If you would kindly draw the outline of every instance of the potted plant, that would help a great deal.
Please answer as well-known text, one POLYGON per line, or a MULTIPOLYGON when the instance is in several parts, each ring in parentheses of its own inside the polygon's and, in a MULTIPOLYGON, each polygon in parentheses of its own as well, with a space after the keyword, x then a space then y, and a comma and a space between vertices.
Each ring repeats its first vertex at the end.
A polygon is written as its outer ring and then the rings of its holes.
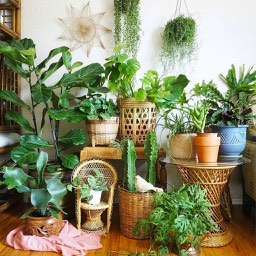
POLYGON ((164 29, 162 36, 162 47, 160 57, 162 63, 164 68, 164 72, 166 72, 175 66, 175 64, 180 63, 186 59, 191 60, 193 55, 197 48, 197 27, 195 19, 189 15, 182 14, 180 11, 181 7, 181 1, 177 1, 176 11, 174 17, 167 22, 164 29))
MULTIPOLYGON (((135 167, 136 159, 136 154, 133 141, 130 139, 126 139, 122 151, 122 158, 124 162, 123 185, 118 187, 119 201, 120 223, 120 227, 121 233, 125 236, 132 238, 138 238, 133 232, 135 224, 138 219, 143 219, 147 217, 152 208, 153 198, 153 194, 150 192, 138 192, 136 186, 136 165, 135 167)), ((147 170, 146 174, 148 182, 154 186, 156 179, 156 174, 155 165, 157 160, 158 154, 158 147, 155 133, 152 131, 148 131, 144 146, 145 155, 147 160, 147 170)), ((141 238, 147 238, 149 234, 145 233, 141 238)))
POLYGON ((127 137, 132 138, 135 145, 140 146, 144 144, 147 131, 155 129, 156 121, 157 109, 166 107, 166 105, 171 103, 182 94, 183 90, 189 82, 185 75, 180 75, 177 77, 173 76, 162 78, 160 78, 157 72, 152 70, 148 71, 141 80, 142 84, 139 89, 135 91, 134 84, 135 75, 140 68, 140 63, 135 58, 131 58, 126 54, 119 54, 120 48, 116 47, 113 55, 105 60, 108 60, 104 65, 106 78, 108 81, 108 87, 111 92, 115 93, 118 99, 118 106, 120 110, 120 132, 121 138, 127 137))
POLYGON ((95 145, 108 145, 112 143, 116 139, 118 131, 119 125, 119 116, 118 118, 119 112, 117 106, 112 99, 107 99, 106 96, 99 94, 95 94, 90 97, 86 97, 80 102, 79 110, 83 112, 85 116, 85 120, 88 133, 92 143, 92 146, 95 147, 95 145))
MULTIPOLYGON (((170 245, 175 245, 177 248, 177 253, 182 256, 189 255, 200 255, 200 248, 202 239, 211 231, 218 231, 218 227, 211 217, 212 213, 210 209, 211 205, 206 198, 206 189, 201 189, 199 183, 194 184, 183 184, 178 190, 167 193, 168 192, 156 193, 154 196, 154 206, 148 217, 141 221, 137 221, 135 229, 136 233, 140 234, 142 230, 147 230, 150 234, 153 243, 151 247, 156 243, 171 249, 176 247, 170 245), (195 254, 189 254, 189 251, 193 251, 195 254)), ((169 255, 167 249, 165 254, 162 255, 169 255)))
POLYGON ((83 67, 81 62, 72 63, 72 56, 67 47, 61 47, 51 50, 47 58, 37 65, 35 43, 30 39, 22 39, 20 40, 14 40, 8 43, 0 41, 0 52, 3 57, 4 63, 22 77, 27 83, 30 103, 26 103, 20 96, 11 91, 0 91, 0 98, 22 108, 23 113, 11 111, 6 113, 5 119, 15 121, 20 127, 28 132, 20 137, 20 145, 12 150, 11 156, 14 161, 20 165, 24 164, 33 165, 38 156, 38 152, 42 149, 54 149, 54 164, 47 168, 52 171, 61 166, 72 170, 78 164, 79 160, 76 154, 66 153, 66 150, 78 145, 84 144, 86 139, 86 135, 84 131, 80 129, 70 129, 64 136, 61 131, 61 122, 78 123, 84 120, 84 114, 78 111, 74 106, 76 97, 72 89, 77 87, 87 88, 90 92, 103 90, 102 83, 102 76, 104 69, 100 64, 96 63, 83 67), (49 78, 62 67, 67 70, 55 84, 46 84, 49 78), (50 125, 50 132, 45 131, 45 125, 48 121, 50 125), (45 138, 50 133, 52 137, 52 143, 45 138), (59 57, 58 62, 53 62, 55 57, 59 57), (26 111, 28 115, 28 119, 23 116, 26 111), (72 70, 81 67, 81 68, 75 71, 72 70))
POLYGON ((219 153, 224 159, 229 158, 235 159, 239 158, 242 151, 244 150, 246 141, 246 131, 249 123, 256 120, 256 115, 253 113, 252 108, 256 103, 256 90, 255 86, 256 78, 256 71, 251 66, 246 72, 244 64, 240 69, 240 73, 237 72, 234 65, 232 65, 226 76, 222 75, 220 76, 227 86, 228 90, 223 94, 212 81, 208 83, 203 83, 195 87, 195 92, 205 98, 205 100, 212 107, 209 111, 209 117, 206 123, 211 124, 213 131, 218 132, 221 139, 221 143, 219 153))
POLYGON ((108 189, 106 180, 104 180, 104 174, 99 170, 95 169, 93 174, 87 176, 89 177, 86 177, 86 182, 82 181, 78 176, 75 177, 72 183, 67 185, 67 189, 72 192, 73 188, 76 189, 80 190, 81 195, 81 199, 86 201, 88 204, 97 205, 100 203, 101 199, 101 195, 103 191, 107 191, 108 189))
POLYGON ((205 132, 206 122, 207 115, 209 110, 209 106, 206 102, 202 101, 201 102, 196 104, 191 108, 190 109, 190 114, 192 118, 192 121, 197 129, 197 135, 194 140, 197 154, 199 162, 203 162, 208 163, 217 162, 220 142, 220 138, 217 133, 207 133, 205 132))
POLYGON ((194 140, 196 136, 196 128, 192 121, 191 116, 185 109, 181 107, 182 108, 176 109, 177 108, 167 110, 162 113, 161 117, 164 121, 163 125, 163 129, 168 129, 167 144, 167 148, 169 149, 169 153, 171 158, 186 159, 194 159, 197 157, 196 152, 194 140))
POLYGON ((67 191, 65 185, 61 181, 61 175, 57 174, 50 179, 45 179, 44 173, 48 160, 48 153, 41 151, 36 162, 37 179, 24 172, 24 170, 18 167, 13 167, 3 166, 3 172, 4 172, 2 184, 6 184, 8 189, 12 189, 14 188, 20 193, 30 193, 30 202, 33 207, 29 209, 26 213, 20 217, 25 220, 25 229, 24 231, 26 235, 48 236, 53 235, 58 235, 62 227, 62 209, 60 205, 60 200, 66 195, 67 191))

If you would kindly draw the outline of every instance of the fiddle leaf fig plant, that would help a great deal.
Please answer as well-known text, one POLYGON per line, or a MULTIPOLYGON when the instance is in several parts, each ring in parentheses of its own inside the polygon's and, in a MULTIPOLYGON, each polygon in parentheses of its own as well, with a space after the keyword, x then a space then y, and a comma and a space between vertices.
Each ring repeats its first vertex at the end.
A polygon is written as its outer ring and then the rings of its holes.
MULTIPOLYGON (((100 64, 94 63, 87 66, 82 66, 82 63, 78 61, 73 63, 71 53, 67 47, 59 47, 50 51, 48 57, 38 64, 36 52, 36 47, 33 41, 27 38, 19 40, 13 40, 9 43, 0 41, 0 53, 5 64, 24 79, 28 87, 27 92, 30 103, 25 102, 19 95, 11 91, 0 91, 0 99, 16 105, 22 109, 23 112, 7 111, 5 119, 14 121, 28 133, 20 137, 20 145, 12 150, 12 159, 20 165, 25 164, 34 164, 41 149, 54 149, 54 160, 55 167, 60 166, 72 169, 78 164, 79 160, 75 154, 65 152, 66 149, 70 149, 74 146, 84 144, 86 140, 86 133, 81 129, 70 129, 66 134, 62 134, 61 129, 61 122, 78 123, 85 119, 84 114, 76 108, 76 98, 73 88, 86 88, 89 93, 109 91, 103 87, 104 81, 103 77, 104 69, 100 64), (44 137, 49 132, 44 128, 47 122, 50 127, 50 131, 52 138, 50 142, 44 137), (58 72, 62 75, 54 83, 50 78, 58 72), (60 70, 61 68, 67 70, 63 75, 60 70)), ((23 91, 26 88, 22 87, 23 91)))

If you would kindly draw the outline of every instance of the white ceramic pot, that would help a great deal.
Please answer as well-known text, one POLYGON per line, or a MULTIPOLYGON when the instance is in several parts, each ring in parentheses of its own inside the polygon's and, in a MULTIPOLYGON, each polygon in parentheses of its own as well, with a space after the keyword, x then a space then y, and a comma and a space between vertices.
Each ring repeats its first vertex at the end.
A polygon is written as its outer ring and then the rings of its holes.
POLYGON ((90 194, 92 197, 92 198, 89 202, 89 204, 94 205, 98 205, 100 203, 101 199, 102 191, 92 190, 91 189, 90 194))

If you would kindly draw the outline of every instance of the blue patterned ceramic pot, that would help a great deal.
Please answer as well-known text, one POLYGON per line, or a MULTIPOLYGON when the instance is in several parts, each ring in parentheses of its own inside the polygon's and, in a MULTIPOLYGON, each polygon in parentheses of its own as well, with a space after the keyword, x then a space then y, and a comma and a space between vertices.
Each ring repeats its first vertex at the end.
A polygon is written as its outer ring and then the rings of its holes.
POLYGON ((213 131, 217 132, 221 139, 221 142, 219 150, 219 155, 230 156, 240 155, 243 151, 245 149, 246 141, 246 133, 248 125, 240 125, 236 127, 232 126, 216 126, 212 127, 213 131))

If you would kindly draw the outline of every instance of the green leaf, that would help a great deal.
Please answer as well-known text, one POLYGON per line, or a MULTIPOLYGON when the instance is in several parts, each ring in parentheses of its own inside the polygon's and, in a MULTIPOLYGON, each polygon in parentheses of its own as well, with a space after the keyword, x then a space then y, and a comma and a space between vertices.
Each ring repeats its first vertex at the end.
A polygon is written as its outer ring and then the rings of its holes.
POLYGON ((81 130, 83 129, 77 129, 79 130, 71 129, 66 135, 59 137, 59 141, 65 143, 65 144, 80 145, 85 143, 87 137, 85 131, 81 130))
POLYGON ((44 103, 46 103, 45 104, 49 102, 52 96, 52 91, 43 84, 39 83, 37 83, 33 88, 32 93, 32 97, 35 102, 39 104, 44 103))
POLYGON ((65 120, 67 118, 68 114, 68 110, 62 109, 56 109, 50 108, 52 109, 48 109, 47 114, 48 112, 49 117, 55 120, 65 120))
POLYGON ((74 65, 71 66, 71 70, 72 70, 79 67, 83 65, 83 63, 79 61, 76 62, 72 64, 74 65))
POLYGON ((61 174, 59 174, 50 179, 46 179, 45 181, 47 185, 47 189, 51 196, 51 198, 50 202, 57 206, 59 206, 60 200, 66 195, 67 191, 67 190, 64 184, 62 184, 61 179, 61 174))
MULTIPOLYGON (((25 173, 23 169, 16 167, 10 167, 4 166, 3 169, 4 173, 3 178, 4 176, 4 182, 8 187, 8 189, 17 188, 24 186, 25 182, 29 179, 31 179, 31 177, 27 174, 25 173)), ((29 191, 29 188, 27 188, 27 191, 29 191)))
POLYGON ((40 189, 31 189, 31 202, 34 207, 38 208, 43 215, 44 215, 46 210, 47 206, 52 198, 51 194, 50 194, 46 188, 42 188, 40 189))
POLYGON ((42 138, 36 135, 32 134, 24 134, 26 135, 21 135, 19 141, 20 139, 20 144, 21 146, 29 149, 46 148, 51 148, 52 146, 49 142, 42 138))
POLYGON ((20 146, 19 146, 12 149, 11 154, 11 158, 12 158, 14 162, 18 163, 19 165, 31 163, 35 163, 38 157, 38 153, 34 150, 30 150, 20 146))
POLYGON ((72 110, 68 110, 67 117, 66 116, 66 121, 70 123, 79 123, 84 120, 86 119, 86 115, 82 112, 76 109, 70 109, 72 110))
POLYGON ((63 60, 61 57, 58 62, 53 63, 49 66, 48 70, 47 70, 44 72, 42 74, 40 78, 41 82, 45 81, 46 80, 53 74, 61 67, 63 66, 63 60))
POLYGON ((70 51, 66 51, 62 53, 62 57, 63 63, 67 69, 67 70, 71 71, 69 70, 72 70, 72 66, 71 68, 72 62, 72 55, 70 51))
POLYGON ((4 61, 5 64, 12 69, 15 73, 20 75, 21 77, 25 78, 29 78, 31 73, 32 72, 26 71, 28 70, 23 69, 22 65, 18 63, 14 60, 7 58, 5 58, 4 61))
POLYGON ((62 53, 67 51, 70 49, 67 47, 64 46, 56 48, 52 50, 51 50, 47 58, 40 63, 35 70, 35 71, 38 75, 44 67, 45 68, 47 63, 54 57, 60 53, 62 53))
POLYGON ((11 102, 16 105, 24 108, 28 110, 30 110, 31 109, 29 105, 24 102, 14 91, 6 90, 8 91, 0 91, 0 98, 7 101, 11 102))
POLYGON ((147 95, 146 91, 142 88, 141 88, 136 92, 134 92, 134 98, 139 101, 145 101, 147 97, 147 95))
POLYGON ((63 154, 63 152, 60 156, 62 163, 63 166, 67 168, 72 169, 79 163, 79 160, 77 156, 76 155, 68 154, 63 154))
POLYGON ((8 111, 7 113, 6 111, 5 118, 6 120, 11 121, 11 120, 16 122, 18 124, 24 129, 25 129, 30 132, 35 132, 35 129, 31 127, 28 121, 21 113, 13 111, 8 111))
POLYGON ((70 104, 69 103, 69 99, 71 94, 70 94, 68 90, 67 90, 61 94, 59 98, 59 105, 63 108, 68 108, 70 104))
POLYGON ((43 175, 46 165, 48 161, 48 154, 45 152, 41 151, 37 160, 36 165, 38 176, 38 184, 40 188, 42 185, 43 179, 43 175))

